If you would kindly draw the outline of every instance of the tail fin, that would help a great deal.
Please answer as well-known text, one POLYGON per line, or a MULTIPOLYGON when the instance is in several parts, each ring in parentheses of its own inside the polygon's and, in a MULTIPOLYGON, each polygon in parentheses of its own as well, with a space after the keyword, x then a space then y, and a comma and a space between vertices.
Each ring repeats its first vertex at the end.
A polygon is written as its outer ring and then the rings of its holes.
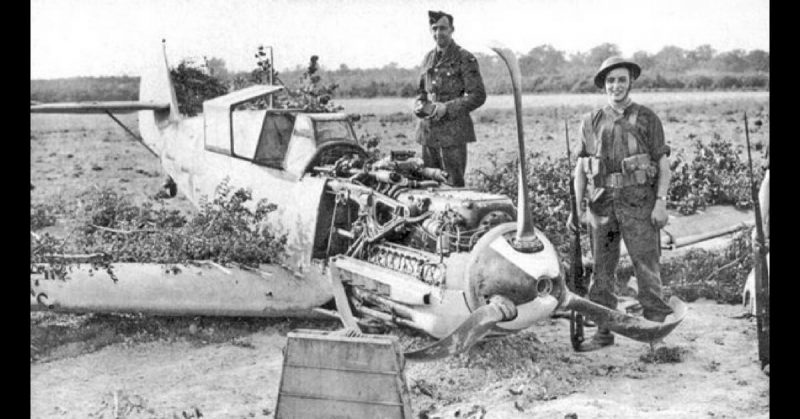
MULTIPOLYGON (((174 121, 180 119, 180 115, 174 88, 171 81, 169 65, 167 58, 165 40, 162 40, 162 52, 158 58, 154 57, 153 64, 142 75, 140 82, 140 101, 170 102, 169 120, 174 121)), ((162 118, 167 115, 158 115, 162 118)))
POLYGON ((159 143, 160 137, 159 130, 171 122, 178 122, 181 118, 175 92, 171 79, 169 66, 167 62, 165 41, 162 39, 162 50, 160 54, 154 53, 151 62, 142 73, 140 80, 139 100, 143 102, 150 102, 169 103, 169 109, 161 111, 143 111, 138 114, 140 134, 145 142, 159 149, 161 148, 159 143))

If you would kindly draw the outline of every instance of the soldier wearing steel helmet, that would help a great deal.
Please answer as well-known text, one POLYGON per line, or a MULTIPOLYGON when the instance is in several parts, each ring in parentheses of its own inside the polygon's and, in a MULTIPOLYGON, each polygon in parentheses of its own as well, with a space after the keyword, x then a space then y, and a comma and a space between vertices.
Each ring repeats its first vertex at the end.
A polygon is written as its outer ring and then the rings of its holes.
MULTIPOLYGON (((633 102, 630 97, 632 83, 642 72, 635 62, 612 56, 602 63, 594 78, 594 84, 605 91, 608 104, 584 116, 581 129, 582 139, 574 181, 577 202, 581 203, 586 198, 588 214, 578 205, 578 216, 588 221, 594 259, 593 281, 589 291, 589 300, 616 310, 617 298, 614 292, 615 273, 620 256, 620 241, 624 239, 638 282, 638 299, 642 306, 644 318, 661 323, 673 311, 662 296, 659 260, 660 252, 659 230, 667 223, 666 198, 670 180, 669 156, 670 148, 665 142, 661 121, 651 109, 633 102)), ((592 339, 583 342, 579 350, 584 351, 594 350, 614 343, 614 336, 607 328, 599 327, 592 339)), ((567 226, 573 229, 571 216, 567 226)))
POLYGON ((419 119, 416 134, 416 141, 422 145, 422 155, 425 166, 442 169, 448 173, 449 177, 448 183, 454 186, 464 186, 464 176, 467 159, 467 143, 476 141, 473 123, 469 113, 482 105, 487 97, 477 61, 473 54, 457 45, 451 37, 454 30, 452 15, 442 12, 429 11, 429 21, 431 33, 436 43, 436 47, 427 53, 422 63, 414 109, 414 113, 419 119))

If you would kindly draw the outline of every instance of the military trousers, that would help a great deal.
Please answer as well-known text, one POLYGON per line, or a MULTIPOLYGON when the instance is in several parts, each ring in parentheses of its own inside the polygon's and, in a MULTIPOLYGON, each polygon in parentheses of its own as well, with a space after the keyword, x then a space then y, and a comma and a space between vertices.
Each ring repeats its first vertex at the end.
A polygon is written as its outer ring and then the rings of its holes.
POLYGON ((436 147, 422 146, 422 156, 423 162, 426 167, 438 168, 446 171, 449 175, 449 180, 448 184, 452 186, 461 187, 465 186, 465 180, 464 178, 467 160, 467 143, 458 145, 445 147, 436 147))
POLYGON ((623 211, 609 211, 602 217, 588 209, 589 229, 594 259, 593 279, 588 294, 590 300, 616 310, 618 299, 614 292, 614 287, 617 266, 620 258, 620 242, 624 241, 633 265, 635 275, 638 282, 638 299, 643 308, 644 317, 649 320, 662 321, 665 316, 672 313, 672 309, 664 300, 662 295, 659 259, 660 251, 659 232, 652 224, 649 217, 637 217, 623 211))

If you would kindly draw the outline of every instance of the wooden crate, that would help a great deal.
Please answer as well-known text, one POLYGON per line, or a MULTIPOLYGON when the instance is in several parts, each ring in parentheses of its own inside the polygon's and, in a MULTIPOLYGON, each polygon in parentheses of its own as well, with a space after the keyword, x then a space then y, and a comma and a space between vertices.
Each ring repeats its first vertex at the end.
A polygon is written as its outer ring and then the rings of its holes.
POLYGON ((410 401, 403 371, 404 361, 397 337, 380 335, 365 335, 361 337, 347 337, 323 331, 301 329, 289 333, 284 355, 283 367, 275 415, 276 419, 305 418, 412 418, 410 401))

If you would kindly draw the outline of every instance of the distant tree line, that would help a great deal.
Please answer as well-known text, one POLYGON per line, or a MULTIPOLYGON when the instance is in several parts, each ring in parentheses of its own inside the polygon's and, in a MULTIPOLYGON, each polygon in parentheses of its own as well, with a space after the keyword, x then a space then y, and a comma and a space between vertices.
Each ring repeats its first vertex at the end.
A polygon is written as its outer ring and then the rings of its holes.
POLYGON ((56 79, 31 80, 30 89, 30 97, 32 101, 47 102, 61 102, 103 100, 134 100, 138 99, 139 77, 117 76, 108 76, 106 77, 80 77, 56 79))
MULTIPOLYGON (((666 46, 654 54, 643 51, 636 51, 631 58, 642 66, 643 74, 636 83, 637 88, 644 90, 718 90, 741 89, 769 90, 769 53, 759 49, 748 51, 738 49, 719 53, 708 44, 689 50, 674 46, 666 46)), ((614 55, 622 55, 618 45, 605 43, 584 52, 568 54, 549 45, 540 45, 518 56, 522 77, 523 91, 527 93, 552 93, 563 92, 584 93, 597 91, 592 82, 593 74, 605 58, 614 55)), ((420 70, 419 66, 409 69, 392 63, 380 68, 352 69, 343 63, 335 70, 321 68, 323 81, 334 82, 338 87, 336 94, 340 97, 382 97, 391 96, 410 97, 415 94, 420 70)), ((138 77, 83 77, 49 80, 31 80, 31 100, 47 102, 93 100, 134 100, 138 98, 138 77)), ((511 93, 507 70, 497 56, 475 52, 488 94, 500 94, 511 93)), ((205 59, 206 70, 228 87, 242 87, 242 80, 252 83, 254 71, 233 73, 225 68, 225 62, 218 58, 205 59)), ((298 66, 294 69, 282 71, 280 79, 290 88, 297 88, 302 84, 305 68, 298 66)), ((322 56, 322 60, 330 61, 336 58, 322 56)))
MULTIPOLYGON (((769 90, 769 53, 759 49, 748 51, 737 49, 725 52, 718 52, 709 45, 702 45, 689 51, 675 46, 666 46, 654 54, 638 50, 631 58, 642 67, 643 73, 636 83, 637 88, 644 90, 668 89, 673 90, 718 90, 741 89, 769 90)), ((605 59, 613 55, 622 55, 618 46, 610 43, 603 43, 586 52, 569 55, 548 45, 541 45, 518 57, 522 78, 522 90, 527 93, 556 93, 561 92, 584 93, 597 91, 592 82, 594 73, 605 59)), ((420 71, 420 66, 409 69, 400 67, 394 62, 381 68, 371 69, 351 69, 342 63, 338 69, 325 71, 325 76, 338 84, 338 95, 345 97, 373 97, 392 96, 409 97, 415 95, 420 71)), ((510 94, 508 70, 496 55, 475 53, 488 94, 510 94)), ((303 70, 299 68, 283 72, 283 79, 287 81, 296 80, 303 70)))

